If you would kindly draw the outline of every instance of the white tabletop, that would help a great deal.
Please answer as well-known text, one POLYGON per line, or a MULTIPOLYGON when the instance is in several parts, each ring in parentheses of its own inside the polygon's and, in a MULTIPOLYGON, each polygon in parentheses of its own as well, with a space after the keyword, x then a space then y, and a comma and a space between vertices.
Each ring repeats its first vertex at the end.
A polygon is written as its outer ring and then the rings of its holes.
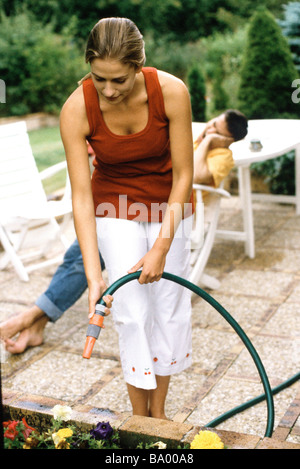
MULTIPOLYGON (((290 119, 273 119, 269 120, 248 120, 248 133, 244 140, 233 143, 230 147, 233 153, 234 162, 238 166, 247 166, 252 163, 269 159, 279 156, 293 149, 300 144, 300 120, 290 119), (259 140, 262 145, 262 150, 255 152, 250 150, 250 142, 254 139, 259 140)), ((205 127, 205 123, 193 123, 193 135, 194 139, 198 136, 205 127)))

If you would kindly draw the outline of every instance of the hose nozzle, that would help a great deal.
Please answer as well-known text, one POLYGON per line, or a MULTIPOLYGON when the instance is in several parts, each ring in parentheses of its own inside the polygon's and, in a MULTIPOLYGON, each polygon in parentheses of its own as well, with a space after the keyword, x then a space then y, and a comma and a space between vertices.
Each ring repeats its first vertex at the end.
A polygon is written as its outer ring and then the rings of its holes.
POLYGON ((86 336, 86 341, 83 353, 83 358, 90 359, 93 349, 95 343, 98 338, 102 328, 104 328, 103 321, 104 323, 105 310, 105 306, 101 304, 97 304, 95 310, 94 314, 90 320, 87 331, 86 336))

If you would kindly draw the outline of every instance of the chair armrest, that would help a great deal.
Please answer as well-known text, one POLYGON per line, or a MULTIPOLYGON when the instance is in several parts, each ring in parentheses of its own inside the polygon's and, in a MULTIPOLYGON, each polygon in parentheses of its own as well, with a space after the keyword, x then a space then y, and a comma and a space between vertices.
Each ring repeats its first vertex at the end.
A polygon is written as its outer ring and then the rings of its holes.
POLYGON ((223 197, 230 198, 231 196, 229 192, 221 188, 215 188, 213 187, 200 184, 193 184, 193 189, 210 192, 213 193, 217 194, 223 197))
POLYGON ((48 178, 59 172, 67 167, 66 161, 61 161, 63 162, 60 162, 47 168, 39 173, 40 179, 43 180, 48 178))

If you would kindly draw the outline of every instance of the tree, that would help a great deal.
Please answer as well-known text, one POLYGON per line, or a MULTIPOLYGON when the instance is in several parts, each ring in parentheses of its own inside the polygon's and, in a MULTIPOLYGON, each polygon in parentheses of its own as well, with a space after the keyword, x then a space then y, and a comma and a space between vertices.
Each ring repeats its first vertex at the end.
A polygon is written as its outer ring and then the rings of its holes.
POLYGON ((286 39, 272 14, 264 8, 261 8, 251 17, 241 71, 241 78, 239 92, 239 107, 250 119, 288 117, 296 117, 299 113, 299 107, 292 101, 291 97, 292 93, 291 88, 292 82, 298 77, 298 73, 293 62, 290 50, 286 39))
POLYGON ((83 57, 71 41, 65 37, 52 33, 51 25, 43 26, 28 13, 24 13, 9 18, 2 13, 0 17, 1 26, 0 43, 0 76, 6 84, 6 104, 0 107, 1 116, 20 115, 33 112, 59 112, 62 105, 69 95, 77 86, 77 81, 85 75, 87 71, 83 57))
POLYGON ((125 16, 133 20, 144 34, 153 34, 158 40, 163 36, 167 36, 169 40, 177 41, 184 43, 197 40, 201 37, 206 37, 217 32, 231 31, 246 21, 260 4, 264 5, 277 15, 281 10, 281 6, 287 0, 226 0, 102 0, 0 0, 0 7, 8 17, 19 13, 24 7, 31 12, 43 24, 52 23, 54 33, 61 33, 71 19, 76 18, 77 23, 76 32, 74 36, 78 42, 85 42, 91 28, 101 18, 109 16, 125 16))
POLYGON ((193 118, 194 121, 201 122, 206 121, 206 100, 205 95, 206 89, 204 77, 200 69, 197 65, 193 65, 189 71, 187 77, 189 90, 191 98, 191 102, 193 118))
POLYGON ((223 86, 223 81, 224 73, 221 65, 220 65, 216 67, 213 78, 212 83, 212 99, 213 105, 212 107, 214 111, 225 111, 229 104, 229 99, 227 94, 223 86))
POLYGON ((292 54, 295 65, 298 71, 300 71, 300 2, 291 2, 284 6, 285 15, 283 20, 278 22, 281 27, 283 32, 283 33, 287 38, 292 54))

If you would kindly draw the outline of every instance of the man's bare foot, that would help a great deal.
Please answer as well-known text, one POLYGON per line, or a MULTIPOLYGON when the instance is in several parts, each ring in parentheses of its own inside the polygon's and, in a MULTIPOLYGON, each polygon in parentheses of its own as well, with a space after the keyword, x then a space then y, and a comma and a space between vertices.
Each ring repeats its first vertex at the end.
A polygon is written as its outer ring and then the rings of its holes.
POLYGON ((0 324, 0 336, 2 340, 10 339, 23 330, 31 327, 35 322, 37 320, 46 315, 38 306, 34 305, 28 310, 12 317, 6 321, 0 324))
POLYGON ((12 354, 19 354, 24 352, 28 347, 32 347, 40 345, 43 343, 43 332, 48 320, 47 316, 44 316, 33 323, 33 325, 28 328, 22 330, 16 340, 13 340, 9 338, 4 340, 5 347, 8 352, 12 354))

